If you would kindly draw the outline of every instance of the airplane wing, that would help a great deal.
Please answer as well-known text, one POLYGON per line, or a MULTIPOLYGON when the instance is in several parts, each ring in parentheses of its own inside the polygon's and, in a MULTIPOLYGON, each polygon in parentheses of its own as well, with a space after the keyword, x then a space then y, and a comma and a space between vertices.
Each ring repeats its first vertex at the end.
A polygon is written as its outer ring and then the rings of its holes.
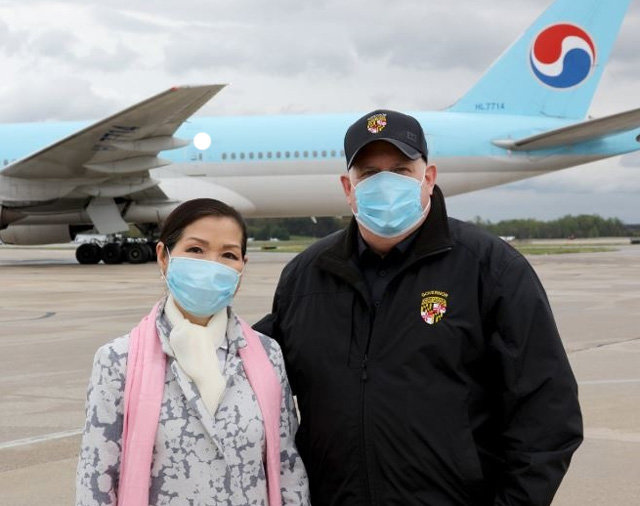
POLYGON ((226 85, 207 85, 175 87, 141 102, 69 136, 39 151, 9 165, 2 170, 1 175, 32 180, 64 181, 86 196, 122 196, 154 187, 156 183, 149 179, 149 170, 171 163, 157 157, 158 152, 188 146, 189 142, 172 137, 180 125, 222 89, 226 85))
POLYGON ((568 126, 518 140, 498 140, 492 141, 496 146, 514 151, 528 151, 545 149, 574 144, 635 129, 640 127, 640 108, 568 126))
POLYGON ((54 202, 64 199, 86 201, 85 208, 96 229, 105 234, 128 230, 115 199, 124 198, 134 201, 149 200, 159 201, 168 200, 156 181, 150 177, 149 170, 171 163, 158 157, 159 152, 186 146, 190 141, 177 139, 173 135, 180 125, 222 89, 225 84, 187 87, 176 87, 152 97, 73 134, 41 150, 5 167, 0 175, 11 181, 9 195, 3 197, 16 205, 54 202))

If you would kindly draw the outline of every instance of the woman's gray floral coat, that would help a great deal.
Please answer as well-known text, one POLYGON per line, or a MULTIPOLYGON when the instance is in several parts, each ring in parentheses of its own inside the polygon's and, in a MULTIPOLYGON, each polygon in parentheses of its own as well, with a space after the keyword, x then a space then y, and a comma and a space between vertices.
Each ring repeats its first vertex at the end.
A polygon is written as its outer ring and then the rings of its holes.
MULTIPOLYGON (((223 373, 227 380, 226 390, 214 416, 209 413, 200 397, 196 387, 174 358, 167 338, 171 327, 161 311, 156 323, 167 359, 165 385, 152 462, 149 501, 152 506, 218 505, 239 506, 268 504, 265 470, 263 463, 265 448, 264 425, 256 398, 247 379, 237 350, 245 344, 241 328, 233 312, 229 310, 226 357, 223 373)), ((123 397, 129 338, 128 334, 103 346, 96 353, 87 397, 87 415, 77 472, 76 506, 115 505, 118 484, 123 414, 123 397)), ((261 335, 261 341, 283 385, 280 432, 281 440, 281 488, 283 505, 309 505, 307 476, 293 440, 298 424, 291 392, 286 376, 281 350, 276 342, 261 335)))

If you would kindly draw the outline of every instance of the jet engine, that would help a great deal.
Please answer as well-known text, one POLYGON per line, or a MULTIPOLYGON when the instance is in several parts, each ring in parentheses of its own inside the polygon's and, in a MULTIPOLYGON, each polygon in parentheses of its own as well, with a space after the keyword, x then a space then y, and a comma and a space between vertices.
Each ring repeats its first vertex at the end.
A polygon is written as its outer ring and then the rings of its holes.
POLYGON ((5 229, 0 231, 0 240, 5 243, 9 244, 32 245, 62 243, 70 242, 73 238, 69 225, 59 224, 53 224, 51 225, 10 225, 5 229))
POLYGON ((0 230, 4 229, 10 224, 23 218, 25 216, 19 211, 0 205, 0 230))

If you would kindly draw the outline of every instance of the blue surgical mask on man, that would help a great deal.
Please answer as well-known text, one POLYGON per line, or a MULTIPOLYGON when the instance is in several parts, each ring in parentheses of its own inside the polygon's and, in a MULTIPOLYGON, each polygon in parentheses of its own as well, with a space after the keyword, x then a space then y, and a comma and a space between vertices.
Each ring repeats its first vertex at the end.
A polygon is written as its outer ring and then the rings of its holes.
POLYGON ((424 210, 421 203, 421 188, 425 180, 424 176, 419 180, 415 178, 386 171, 382 171, 359 182, 354 188, 357 211, 354 215, 359 223, 377 236, 389 238, 399 236, 413 228, 428 213, 430 202, 424 210))
POLYGON ((166 276, 166 281, 172 296, 179 306, 192 315, 199 317, 211 316, 231 304, 240 280, 240 273, 234 269, 218 262, 184 257, 173 257, 169 254, 169 261, 166 276))

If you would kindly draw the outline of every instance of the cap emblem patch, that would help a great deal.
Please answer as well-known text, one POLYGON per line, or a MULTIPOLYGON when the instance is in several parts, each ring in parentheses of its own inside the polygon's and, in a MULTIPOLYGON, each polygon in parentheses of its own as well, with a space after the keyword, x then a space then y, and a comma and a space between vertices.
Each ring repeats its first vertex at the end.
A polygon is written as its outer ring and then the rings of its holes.
POLYGON ((386 127, 387 123, 387 115, 383 113, 379 113, 372 116, 367 119, 367 129, 370 133, 375 134, 379 133, 386 127))
POLYGON ((434 325, 443 319, 447 309, 447 303, 448 293, 439 291, 427 291, 422 293, 421 310, 420 310, 422 319, 429 325, 434 325))

